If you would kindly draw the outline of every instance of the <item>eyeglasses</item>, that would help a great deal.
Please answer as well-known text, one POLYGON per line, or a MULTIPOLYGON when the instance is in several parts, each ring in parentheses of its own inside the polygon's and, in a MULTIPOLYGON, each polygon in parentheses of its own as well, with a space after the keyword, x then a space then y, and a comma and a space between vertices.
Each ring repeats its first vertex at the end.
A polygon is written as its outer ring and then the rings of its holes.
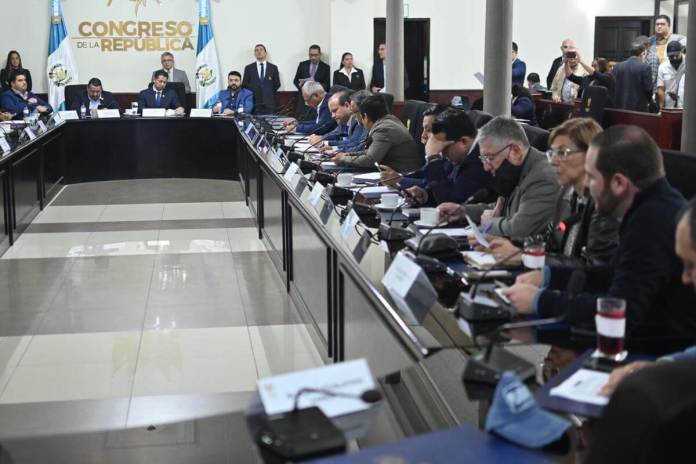
POLYGON ((569 155, 576 153, 582 153, 582 150, 572 150, 568 148, 561 149, 550 149, 545 152, 547 158, 550 163, 554 155, 561 160, 566 160, 569 155))
POLYGON ((491 164, 494 159, 501 153, 507 149, 509 149, 515 145, 513 144, 508 144, 508 145, 504 147, 496 152, 492 154, 488 155, 481 154, 479 157, 482 163, 487 164, 491 164))

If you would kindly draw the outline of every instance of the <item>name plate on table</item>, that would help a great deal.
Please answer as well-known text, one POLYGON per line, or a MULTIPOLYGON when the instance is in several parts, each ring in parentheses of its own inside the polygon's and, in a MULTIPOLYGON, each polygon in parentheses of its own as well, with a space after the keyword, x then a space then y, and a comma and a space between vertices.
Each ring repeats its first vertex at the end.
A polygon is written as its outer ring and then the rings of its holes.
POLYGON ((79 116, 77 112, 77 111, 72 110, 74 111, 59 111, 58 114, 61 119, 65 121, 76 120, 80 120, 79 116))
POLYGON ((433 304, 437 299, 437 293, 422 268, 408 258, 403 253, 399 252, 381 281, 394 301, 405 317, 407 324, 415 325, 422 323, 433 304))
POLYGON ((24 130, 24 132, 29 138, 29 140, 33 140, 36 139, 36 136, 34 132, 28 127, 27 126, 24 130))
POLYGON ((306 178, 304 176, 300 176, 297 183, 294 188, 294 190, 297 196, 301 196, 304 191, 307 187, 308 186, 308 182, 306 178))
POLYGON ((48 130, 48 129, 44 122, 40 120, 37 120, 38 130, 40 134, 46 133, 48 130))
POLYGON ((316 368, 260 379, 257 383, 259 394, 266 414, 270 416, 293 410, 296 395, 301 389, 310 388, 328 390, 341 396, 331 396, 320 393, 305 393, 298 398, 298 407, 302 409, 315 406, 320 408, 327 417, 335 417, 366 410, 372 406, 359 399, 362 393, 375 388, 374 380, 366 360, 358 359, 316 368))
POLYGON ((340 233, 343 241, 347 241, 349 237, 353 234, 357 234, 356 226, 359 222, 359 217, 355 211, 351 209, 341 226, 340 233))
POLYGON ((100 109, 102 110, 97 110, 97 117, 100 119, 116 119, 120 118, 120 113, 118 109, 100 109))
POLYGON ((309 205, 316 209, 317 206, 325 189, 323 185, 317 182, 312 189, 310 196, 308 197, 308 201, 309 205))
POLYGON ((283 177, 286 182, 291 183, 295 175, 299 170, 299 165, 295 163, 291 163, 288 167, 283 177))
POLYGON ((163 108, 144 108, 142 112, 142 116, 145 117, 158 117, 162 118, 166 116, 166 110, 163 108))
POLYGON ((0 137, 0 151, 1 149, 3 155, 7 154, 11 151, 11 147, 7 141, 4 137, 0 137))
POLYGON ((353 255, 357 262, 360 263, 365 255, 368 249, 372 242, 371 237, 369 231, 365 230, 362 235, 360 239, 356 245, 353 250, 353 255))
POLYGON ((213 112, 212 114, 212 109, 198 108, 191 108, 189 116, 192 118, 212 118, 213 112))
POLYGON ((326 198, 325 199, 323 195, 324 201, 323 206, 319 212, 319 216, 322 224, 326 225, 328 222, 332 212, 334 211, 334 204, 330 198, 326 198))
POLYGON ((63 123, 65 121, 64 120, 60 114, 61 113, 57 111, 53 113, 52 118, 54 122, 55 125, 57 126, 63 123))

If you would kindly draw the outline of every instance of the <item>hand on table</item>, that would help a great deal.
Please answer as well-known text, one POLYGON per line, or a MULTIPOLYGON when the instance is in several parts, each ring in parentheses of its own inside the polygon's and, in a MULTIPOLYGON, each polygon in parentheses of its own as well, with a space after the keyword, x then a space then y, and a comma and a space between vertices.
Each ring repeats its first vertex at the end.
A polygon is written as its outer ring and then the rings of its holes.
POLYGON ((491 222, 495 218, 500 217, 502 213, 504 205, 504 199, 501 197, 499 197, 494 208, 492 209, 486 210, 482 213, 480 221, 481 226, 486 225, 491 222))
POLYGON ((315 134, 314 134, 310 136, 308 140, 311 145, 313 146, 318 144, 319 143, 323 140, 323 137, 319 135, 315 134))
POLYGON ((337 164, 341 163, 346 157, 347 157, 345 153, 339 152, 337 152, 331 159, 330 161, 332 161, 337 164))
POLYGON ((404 191, 420 205, 425 205, 428 200, 428 193, 423 188, 416 186, 412 186, 404 191))
POLYGON ((606 385, 600 390, 600 394, 606 396, 611 396, 622 381, 627 377, 637 371, 653 365, 655 364, 652 362, 640 361, 631 363, 613 370, 606 385))
POLYGON ((385 165, 378 165, 380 170, 380 178, 384 186, 392 187, 399 183, 403 177, 396 171, 389 167, 385 165))
POLYGON ((538 288, 543 285, 544 276, 542 271, 536 270, 518 275, 516 279, 516 284, 527 284, 532 285, 538 288))
POLYGON ((440 212, 441 217, 443 221, 447 221, 449 223, 455 223, 460 221, 464 219, 465 215, 465 207, 459 204, 447 202, 441 204, 437 207, 440 212))
POLYGON ((503 291, 504 295, 510 300, 512 306, 521 314, 531 314, 533 311, 532 305, 534 297, 539 289, 536 286, 528 284, 521 284, 517 283, 503 291))
POLYGON ((506 264, 510 266, 515 265, 521 265, 521 255, 519 254, 510 258, 513 254, 521 250, 515 246, 509 240, 502 237, 494 237, 488 238, 490 245, 489 249, 497 261, 507 258, 506 264))
POLYGON ((184 114, 185 112, 184 108, 183 107, 179 107, 175 109, 175 113, 178 114, 184 114))
POLYGON ((233 116, 235 115, 235 111, 229 108, 227 108, 221 113, 225 116, 233 116))

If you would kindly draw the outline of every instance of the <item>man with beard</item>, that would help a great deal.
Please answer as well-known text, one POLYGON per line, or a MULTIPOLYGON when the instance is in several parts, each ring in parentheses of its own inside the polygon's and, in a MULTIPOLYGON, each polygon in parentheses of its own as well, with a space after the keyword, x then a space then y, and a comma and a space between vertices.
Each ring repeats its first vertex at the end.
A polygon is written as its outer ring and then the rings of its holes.
POLYGON ((607 296, 626 300, 626 334, 632 338, 668 336, 672 339, 668 344, 666 340, 651 349, 664 352, 679 345, 678 339, 691 340, 696 331, 696 294, 681 282, 682 266, 675 252, 675 232, 678 213, 687 205, 683 196, 666 182, 661 151, 652 139, 643 129, 634 126, 616 125, 596 137, 588 149, 585 165, 590 191, 599 212, 621 219, 618 247, 612 265, 603 268, 599 267, 587 268, 585 292, 573 295, 559 290, 567 287, 573 269, 556 267, 519 275, 516 284, 504 291, 519 313, 550 317, 563 315, 573 324, 591 324, 595 319, 597 298, 607 296))
POLYGON ((496 117, 481 128, 477 140, 479 146, 480 158, 485 171, 492 173, 493 178, 490 186, 499 196, 495 205, 484 204, 464 205, 453 203, 443 203, 438 207, 444 219, 450 222, 460 222, 468 215, 472 220, 481 224, 485 233, 502 236, 515 240, 522 240, 526 237, 542 233, 553 218, 555 207, 555 202, 559 189, 553 170, 547 161, 545 155, 531 146, 522 127, 512 119, 503 117, 496 117))
POLYGON ((669 43, 667 47, 667 60, 659 66, 657 78, 657 100, 660 111, 664 108, 671 109, 679 109, 683 108, 683 96, 685 76, 685 64, 683 58, 682 45, 678 42, 674 41, 669 43))
POLYGON ((241 88, 242 75, 237 71, 231 71, 228 75, 228 88, 221 91, 206 103, 205 108, 213 108, 214 112, 218 114, 220 113, 226 116, 234 116, 241 109, 244 113, 251 114, 254 108, 254 97, 253 92, 247 89, 241 88))

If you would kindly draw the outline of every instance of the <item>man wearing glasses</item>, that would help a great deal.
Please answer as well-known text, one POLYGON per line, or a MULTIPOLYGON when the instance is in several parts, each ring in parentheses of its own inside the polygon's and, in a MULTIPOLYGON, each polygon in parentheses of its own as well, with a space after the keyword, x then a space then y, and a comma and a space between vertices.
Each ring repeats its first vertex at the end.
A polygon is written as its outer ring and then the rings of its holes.
POLYGON ((485 171, 492 173, 493 177, 491 187, 499 196, 495 205, 484 204, 464 205, 453 203, 444 203, 438 206, 444 219, 450 222, 458 222, 464 220, 467 215, 475 222, 480 223, 485 233, 523 241, 525 237, 542 233, 553 218, 559 185, 545 155, 531 146, 522 127, 512 119, 503 117, 496 117, 479 130, 478 141, 481 161, 485 171))
MULTIPOLYGON (((161 55, 162 70, 166 72, 168 76, 168 82, 180 82, 184 84, 185 92, 190 94, 190 84, 186 72, 182 70, 175 68, 175 62, 173 54, 169 52, 166 52, 161 55)), ((155 81, 155 71, 152 76, 152 81, 155 81)))
POLYGON ((307 106, 316 110, 317 115, 315 120, 297 122, 296 120, 283 123, 289 132, 294 132, 302 134, 310 134, 323 135, 332 131, 337 127, 337 123, 332 117, 328 106, 329 100, 327 93, 321 84, 312 80, 305 82, 302 88, 302 95, 307 106))

